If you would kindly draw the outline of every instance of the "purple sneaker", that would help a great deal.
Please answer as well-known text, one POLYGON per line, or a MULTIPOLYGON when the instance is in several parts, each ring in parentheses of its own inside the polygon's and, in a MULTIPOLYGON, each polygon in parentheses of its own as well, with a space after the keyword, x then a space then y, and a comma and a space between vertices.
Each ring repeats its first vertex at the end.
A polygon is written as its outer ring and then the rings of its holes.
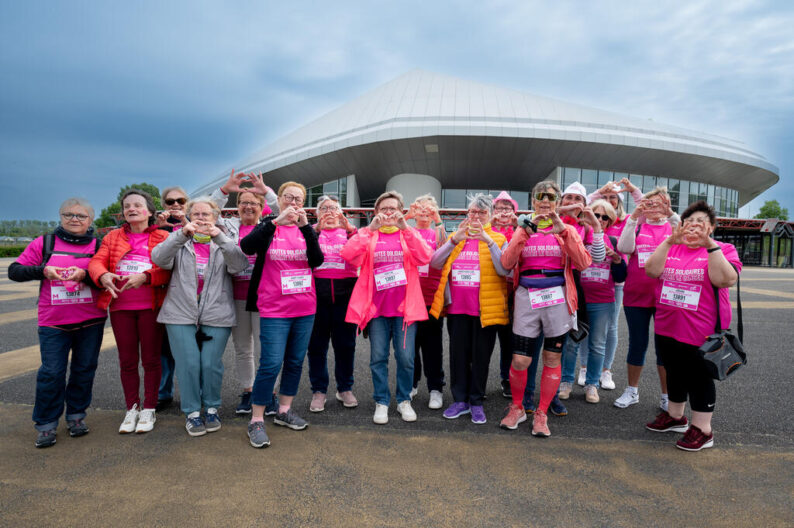
POLYGON ((470 407, 468 403, 458 402, 454 402, 444 411, 443 416, 448 419, 454 419, 460 417, 461 415, 470 413, 470 407))
POLYGON ((471 415, 471 419, 472 423, 477 424, 486 424, 486 417, 483 406, 472 405, 470 408, 471 415))

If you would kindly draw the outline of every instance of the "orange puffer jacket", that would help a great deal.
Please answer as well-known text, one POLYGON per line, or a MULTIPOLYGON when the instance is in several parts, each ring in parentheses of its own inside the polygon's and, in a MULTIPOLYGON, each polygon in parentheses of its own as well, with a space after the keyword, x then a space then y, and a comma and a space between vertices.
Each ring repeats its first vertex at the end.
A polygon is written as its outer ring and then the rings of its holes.
MULTIPOLYGON (((103 239, 100 248, 90 261, 88 267, 88 272, 96 284, 100 284, 99 280, 102 275, 116 269, 118 262, 132 249, 128 237, 130 230, 129 225, 125 223, 121 228, 111 231, 103 239)), ((161 307, 166 295, 171 274, 171 270, 165 270, 152 263, 152 268, 145 272, 149 278, 143 287, 152 287, 154 294, 154 304, 152 308, 156 310, 161 307)), ((153 248, 167 238, 169 233, 154 226, 149 226, 144 232, 149 234, 147 245, 150 257, 153 248)), ((111 293, 103 289, 97 302, 99 308, 106 309, 110 306, 112 299, 111 293)))

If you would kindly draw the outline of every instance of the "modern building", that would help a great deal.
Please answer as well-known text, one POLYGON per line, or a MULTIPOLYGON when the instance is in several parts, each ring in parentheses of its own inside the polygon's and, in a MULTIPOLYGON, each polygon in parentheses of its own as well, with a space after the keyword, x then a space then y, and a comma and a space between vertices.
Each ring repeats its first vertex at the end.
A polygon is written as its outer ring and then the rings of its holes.
MULTIPOLYGON (((536 182, 552 177, 563 186, 580 180, 590 193, 608 181, 627 177, 645 192, 660 184, 668 187, 675 208, 681 211, 696 199, 707 199, 723 217, 736 217, 740 207, 779 181, 779 169, 738 141, 639 118, 629 117, 562 101, 415 69, 378 87, 272 143, 234 166, 237 171, 263 172, 270 187, 292 179, 304 183, 309 190, 308 205, 314 205, 320 194, 335 193, 346 207, 370 206, 381 192, 390 188, 400 191, 408 201, 427 191, 437 196, 443 208, 465 208, 467 192, 509 190, 523 208, 529 208, 529 192, 536 182)), ((195 190, 194 195, 208 192, 227 179, 228 171, 195 190)))

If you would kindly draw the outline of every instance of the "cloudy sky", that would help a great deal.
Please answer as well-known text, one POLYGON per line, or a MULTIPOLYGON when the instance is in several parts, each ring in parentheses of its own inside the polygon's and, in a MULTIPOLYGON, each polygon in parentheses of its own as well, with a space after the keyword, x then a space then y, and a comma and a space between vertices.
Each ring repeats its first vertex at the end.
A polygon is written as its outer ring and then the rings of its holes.
POLYGON ((345 102, 412 69, 420 68, 739 139, 779 168, 782 181, 740 211, 742 216, 755 215, 763 200, 777 198, 794 214, 794 3, 780 1, 634 2, 380 1, 294 2, 110 1, 0 1, 0 218, 56 219, 59 201, 74 194, 87 197, 98 210, 112 201, 122 185, 144 181, 160 186, 179 184, 191 190, 276 139, 345 102))

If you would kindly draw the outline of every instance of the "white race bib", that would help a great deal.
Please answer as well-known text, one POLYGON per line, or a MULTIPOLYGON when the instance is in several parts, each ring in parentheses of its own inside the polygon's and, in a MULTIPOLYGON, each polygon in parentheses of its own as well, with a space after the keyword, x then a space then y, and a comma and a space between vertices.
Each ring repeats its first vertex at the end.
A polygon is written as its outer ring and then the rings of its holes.
POLYGON ((420 277, 428 277, 429 275, 429 264, 426 265, 420 266, 417 267, 417 269, 420 277))
POLYGON ((610 263, 593 263, 592 265, 581 272, 581 281, 586 282, 605 284, 608 283, 610 271, 610 263))
POLYGON ((196 268, 197 276, 203 280, 203 279, 208 262, 208 257, 204 257, 197 254, 195 258, 196 260, 196 268))
POLYGON ((148 270, 152 269, 152 264, 149 258, 137 255, 126 255, 123 259, 118 262, 116 268, 116 274, 123 276, 128 276, 143 273, 148 270))
POLYGON ((251 280, 253 270, 256 258, 256 255, 247 255, 249 263, 246 269, 234 275, 234 279, 237 281, 247 281, 251 280))
POLYGON ((637 252, 638 260, 638 265, 640 268, 644 268, 647 260, 653 253, 653 251, 639 251, 637 252))
POLYGON ((345 263, 341 256, 337 255, 325 255, 323 264, 316 268, 318 270, 345 270, 345 263))
POLYGON ((480 281, 480 270, 478 264, 459 264, 455 267, 453 267, 451 272, 452 278, 452 282, 455 286, 462 287, 479 287, 480 281))
POLYGON ((51 281, 51 305, 57 305, 80 304, 86 304, 94 302, 91 289, 85 286, 81 283, 71 283, 68 287, 64 281, 51 281), (76 288, 72 285, 77 284, 76 288))
POLYGON ((696 311, 698 307, 701 290, 701 285, 682 282, 670 281, 665 280, 663 283, 659 302, 666 305, 673 306, 689 310, 696 311))
POLYGON ((564 303, 565 301, 563 286, 553 286, 555 287, 543 288, 540 289, 532 288, 528 290, 531 308, 534 309, 538 309, 564 303))
POLYGON ((398 263, 397 264, 389 265, 378 268, 374 273, 374 277, 377 291, 380 291, 408 284, 405 270, 402 264, 398 263))
POLYGON ((311 269, 307 268, 303 269, 281 270, 280 274, 281 278, 281 286, 282 294, 286 295, 310 292, 312 284, 312 278, 311 269))

